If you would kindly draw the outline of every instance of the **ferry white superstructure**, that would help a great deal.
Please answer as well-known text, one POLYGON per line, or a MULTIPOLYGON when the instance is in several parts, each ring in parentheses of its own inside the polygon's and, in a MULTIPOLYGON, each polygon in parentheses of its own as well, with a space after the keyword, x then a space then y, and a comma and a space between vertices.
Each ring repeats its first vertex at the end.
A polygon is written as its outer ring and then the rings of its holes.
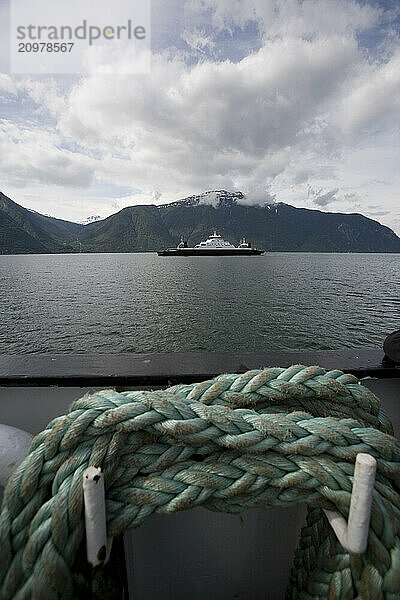
POLYGON ((213 234, 208 237, 206 241, 201 242, 193 247, 200 249, 206 248, 225 249, 229 248, 234 250, 236 247, 230 243, 226 241, 214 230, 213 234))

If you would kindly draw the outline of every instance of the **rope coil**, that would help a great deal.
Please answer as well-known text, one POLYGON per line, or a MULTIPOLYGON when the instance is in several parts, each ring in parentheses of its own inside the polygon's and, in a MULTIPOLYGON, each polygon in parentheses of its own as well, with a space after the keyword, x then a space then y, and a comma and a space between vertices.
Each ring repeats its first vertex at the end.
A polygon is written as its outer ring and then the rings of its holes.
POLYGON ((336 370, 328 372, 321 368, 297 365, 289 368, 269 368, 222 376, 198 384, 174 386, 164 391, 99 392, 76 401, 65 416, 56 418, 33 440, 29 455, 11 478, 5 491, 0 519, 0 600, 74 598, 74 561, 84 534, 82 475, 88 466, 101 467, 105 480, 108 535, 113 537, 140 524, 152 513, 169 513, 201 505, 216 511, 239 512, 252 507, 292 506, 301 503, 308 504, 307 524, 302 530, 286 598, 372 599, 400 599, 400 446, 393 436, 392 427, 377 398, 367 389, 359 385, 356 378, 336 370), (347 519, 350 503, 355 456, 360 452, 370 453, 378 461, 367 552, 361 556, 350 555, 338 543, 321 509, 337 510, 347 519))

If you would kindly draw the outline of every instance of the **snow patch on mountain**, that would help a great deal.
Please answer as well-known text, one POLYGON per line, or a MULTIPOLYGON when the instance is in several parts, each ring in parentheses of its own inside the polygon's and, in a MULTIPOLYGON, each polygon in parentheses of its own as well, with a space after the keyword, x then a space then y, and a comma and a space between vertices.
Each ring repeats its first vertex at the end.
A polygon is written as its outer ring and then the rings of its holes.
POLYGON ((251 192, 247 195, 240 191, 235 191, 231 192, 226 190, 211 190, 176 201, 171 203, 159 205, 158 208, 163 208, 169 206, 196 206, 205 205, 212 206, 217 209, 218 208, 227 207, 236 205, 270 207, 275 207, 281 203, 276 202, 275 197, 264 190, 263 195, 259 194, 255 194, 251 192))
POLYGON ((80 221, 80 224, 86 225, 103 219, 102 218, 100 215, 94 215, 87 217, 84 221, 80 221))
POLYGON ((241 192, 229 192, 225 190, 212 190, 185 198, 169 204, 160 205, 160 207, 182 205, 193 206, 206 205, 210 205, 217 209, 222 206, 238 204, 244 197, 241 192))

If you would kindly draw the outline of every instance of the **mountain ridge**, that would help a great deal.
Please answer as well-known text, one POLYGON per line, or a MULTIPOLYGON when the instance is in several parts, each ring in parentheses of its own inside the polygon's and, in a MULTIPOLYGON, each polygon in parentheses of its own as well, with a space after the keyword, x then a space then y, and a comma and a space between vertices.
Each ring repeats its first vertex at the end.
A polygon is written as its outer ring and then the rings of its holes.
POLYGON ((329 213, 315 209, 297 208, 284 203, 267 202, 259 205, 246 204, 244 195, 240 192, 229 192, 225 190, 215 190, 185 198, 169 204, 159 205, 138 205, 127 207, 108 217, 85 225, 43 215, 22 207, 0 192, 0 254, 102 252, 147 252, 177 245, 182 235, 193 245, 204 239, 215 229, 230 242, 237 244, 244 235, 256 247, 268 251, 322 252, 400 252, 400 238, 389 228, 361 214, 329 213))
POLYGON ((72 241, 83 226, 75 223, 43 215, 37 212, 24 208, 0 192, 0 254, 10 254, 15 248, 10 237, 10 229, 12 229, 18 241, 17 247, 21 250, 26 250, 17 253, 32 253, 34 249, 41 253, 74 252, 72 241), (6 216, 9 220, 8 232, 5 225, 6 216))

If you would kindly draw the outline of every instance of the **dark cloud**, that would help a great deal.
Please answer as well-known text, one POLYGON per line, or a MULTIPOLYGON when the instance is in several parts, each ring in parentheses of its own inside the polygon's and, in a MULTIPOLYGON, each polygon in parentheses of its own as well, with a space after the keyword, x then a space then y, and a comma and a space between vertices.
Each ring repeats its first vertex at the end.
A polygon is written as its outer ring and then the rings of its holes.
POLYGON ((367 213, 367 214, 371 216, 384 216, 390 214, 390 211, 371 211, 367 213))
POLYGON ((336 196, 340 188, 335 188, 327 192, 322 193, 322 189, 316 190, 309 186, 308 189, 308 196, 316 206, 324 207, 335 201, 339 199, 336 196))

